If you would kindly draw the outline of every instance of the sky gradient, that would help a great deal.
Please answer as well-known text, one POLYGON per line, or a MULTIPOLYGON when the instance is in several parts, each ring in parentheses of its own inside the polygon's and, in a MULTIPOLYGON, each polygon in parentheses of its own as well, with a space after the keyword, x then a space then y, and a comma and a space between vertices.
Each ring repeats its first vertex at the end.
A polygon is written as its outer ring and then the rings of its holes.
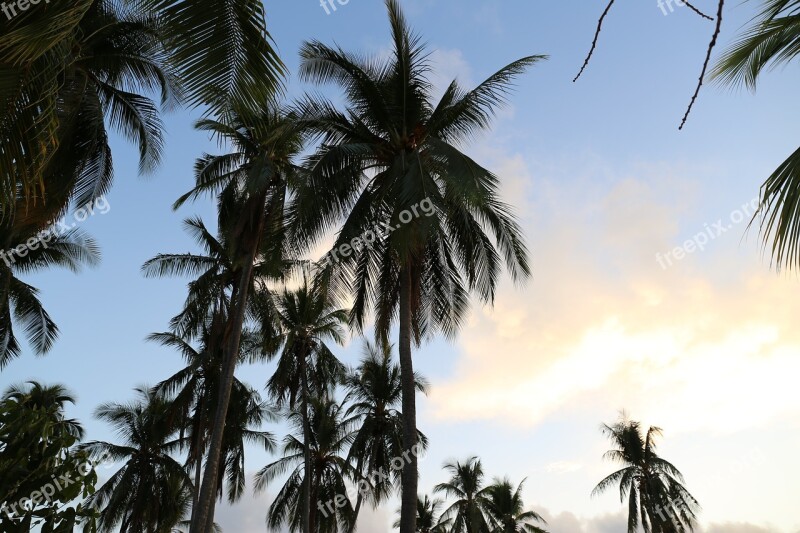
MULTIPOLYGON (((680 6, 665 16, 654 1, 619 2, 607 20, 595 57, 579 82, 571 83, 587 51, 604 1, 507 0, 503 2, 402 0, 408 18, 430 47, 434 82, 440 93, 453 77, 471 87, 514 59, 535 53, 551 56, 524 75, 491 132, 473 141, 467 151, 502 178, 504 198, 514 205, 530 245, 533 278, 522 288, 504 280, 493 308, 476 305, 457 341, 434 340, 415 353, 416 368, 431 381, 431 394, 419 403, 419 424, 432 443, 421 464, 421 491, 445 480, 443 461, 480 455, 488 474, 526 480, 525 501, 548 518, 551 533, 618 533, 624 529, 623 507, 613 492, 590 499, 593 485, 617 468, 600 458, 608 446, 598 428, 624 408, 635 419, 665 429, 659 451, 686 475, 688 487, 704 507, 700 518, 706 533, 799 533, 800 403, 796 382, 800 367, 798 275, 776 272, 762 252, 755 229, 747 229, 749 207, 763 179, 800 144, 800 110, 793 105, 800 76, 794 67, 765 76, 756 95, 710 86, 704 89, 684 132, 677 129, 697 78, 713 26, 680 6)), ((156 253, 195 251, 180 222, 195 213, 211 223, 214 216, 210 199, 172 211, 171 203, 191 186, 193 158, 218 148, 190 126, 199 113, 183 110, 166 115, 168 154, 153 176, 138 178, 135 150, 118 139, 114 145, 116 176, 107 211, 80 224, 103 246, 102 266, 77 276, 57 270, 29 278, 63 332, 49 357, 35 359, 29 351, 0 374, 2 387, 31 378, 68 385, 80 402, 69 413, 84 422, 90 439, 112 439, 108 429, 91 417, 100 402, 130 400, 134 385, 155 383, 181 367, 179 356, 143 340, 150 332, 163 331, 184 300, 186 280, 145 280, 138 269, 156 253)), ((329 14, 314 0, 266 2, 270 30, 289 71, 296 73, 300 43, 312 38, 377 57, 389 51, 388 23, 381 1, 352 0, 329 14)), ((218 511, 217 519, 228 532, 263 532, 269 493, 218 511)), ((387 533, 397 505, 395 501, 365 516, 361 531, 387 533)), ((752 13, 750 4, 731 4, 721 39, 724 46, 752 13)), ((240 371, 242 380, 262 389, 272 366, 255 364, 240 371)), ((291 77, 288 98, 313 89, 340 101, 333 87, 309 87, 291 77)), ((362 341, 357 338, 337 352, 349 364, 356 363, 362 341)), ((250 449, 247 467, 255 472, 270 458, 250 449)), ((712 12, 714 1, 696 0, 697 6, 712 12)), ((269 428, 282 438, 285 427, 269 428)))

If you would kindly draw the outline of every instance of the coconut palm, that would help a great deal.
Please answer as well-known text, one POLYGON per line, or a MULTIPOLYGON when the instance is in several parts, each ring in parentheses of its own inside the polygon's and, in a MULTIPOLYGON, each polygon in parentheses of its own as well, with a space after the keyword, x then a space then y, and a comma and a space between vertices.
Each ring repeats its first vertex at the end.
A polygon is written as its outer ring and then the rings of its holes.
POLYGON ((150 127, 157 125, 151 103, 123 87, 165 86, 167 65, 177 71, 190 104, 201 105, 214 114, 221 109, 220 92, 261 103, 280 90, 284 68, 275 51, 267 31, 263 4, 257 0, 136 0, 117 2, 110 0, 75 0, 27 10, 10 21, 0 38, 0 69, 3 81, 0 85, 0 142, 4 149, 0 151, 0 214, 12 213, 18 197, 13 193, 19 184, 25 205, 35 204, 41 210, 37 197, 42 194, 61 198, 70 193, 69 174, 76 165, 85 170, 79 180, 79 192, 90 193, 93 185, 107 186, 111 168, 102 121, 97 122, 103 104, 108 120, 132 137, 148 136, 161 142, 150 127), (112 99, 105 84, 120 89, 112 99), (59 171, 58 161, 75 164, 59 171), (92 92, 97 88, 102 101, 92 92), (107 20, 97 19, 98 12, 107 20))
POLYGON ((592 495, 597 495, 618 484, 622 503, 628 498, 628 533, 637 533, 639 526, 647 533, 678 533, 694 530, 699 504, 684 486, 684 478, 675 466, 657 455, 655 439, 663 433, 658 427, 650 427, 644 435, 640 423, 627 419, 624 413, 619 421, 611 426, 604 424, 602 428, 604 434, 611 440, 615 447, 603 456, 624 466, 603 480, 593 490, 592 495))
POLYGON ((19 227, 36 231, 53 222, 71 201, 80 207, 107 191, 112 181, 113 169, 107 125, 134 142, 140 150, 140 171, 150 171, 159 162, 163 145, 162 128, 157 104, 146 95, 158 91, 163 105, 175 104, 177 85, 159 36, 159 24, 154 14, 137 8, 133 2, 98 0, 88 3, 82 0, 72 9, 62 6, 39 6, 12 20, 12 32, 2 37, 0 48, 9 51, 10 84, 1 84, 0 97, 6 105, 0 121, 0 139, 4 148, 0 152, 0 180, 3 184, 2 218, 9 218, 19 227), (20 40, 42 30, 30 45, 20 40), (52 37, 56 39, 49 48, 41 49, 43 42, 52 37), (55 35, 42 31, 57 27, 55 35))
POLYGON ((447 463, 443 466, 451 475, 450 481, 435 486, 434 491, 444 493, 444 495, 455 500, 442 516, 452 521, 452 533, 485 533, 489 531, 489 525, 486 519, 485 513, 487 502, 487 488, 483 487, 484 475, 482 464, 479 458, 472 457, 463 462, 453 462, 447 463))
POLYGON ((304 433, 305 422, 301 412, 293 411, 288 417, 296 432, 285 437, 283 448, 283 457, 263 468, 257 473, 255 487, 257 492, 263 491, 272 481, 288 473, 288 478, 270 506, 267 517, 267 526, 276 532, 285 524, 292 533, 303 531, 305 502, 306 448, 311 450, 311 501, 317 504, 313 509, 309 526, 312 533, 337 533, 341 530, 349 530, 355 518, 352 503, 347 496, 347 482, 356 479, 357 473, 347 460, 346 450, 350 443, 354 421, 344 417, 344 407, 330 399, 312 399, 309 404, 311 438, 305 442, 304 433), (306 442, 312 444, 308 448, 306 442))
POLYGON ((176 436, 176 430, 170 419, 170 404, 166 398, 157 395, 148 387, 138 387, 136 400, 126 404, 109 403, 101 405, 96 411, 96 417, 110 424, 121 439, 121 444, 98 441, 88 442, 81 447, 93 455, 105 457, 112 461, 125 463, 85 503, 102 509, 98 525, 99 531, 114 531, 118 528, 121 533, 145 532, 168 533, 183 520, 191 505, 192 483, 182 466, 171 455, 185 445, 185 440, 176 436))
MULTIPOLYGON (((796 60, 800 51, 800 25, 797 20, 800 0, 761 0, 761 8, 751 24, 742 35, 722 56, 712 72, 712 77, 726 85, 743 86, 755 91, 760 74, 772 68, 796 60)), ((800 158, 800 147, 767 178, 761 189, 760 207, 754 218, 762 217, 761 228, 765 241, 765 246, 770 246, 773 258, 778 267, 797 268, 800 264, 800 158)))
MULTIPOLYGON (((417 510, 416 533, 449 533, 450 529, 450 521, 440 518, 440 510, 444 503, 442 500, 438 499, 431 500, 427 494, 422 498, 418 498, 417 503, 417 510)), ((400 528, 400 521, 399 519, 392 524, 394 528, 400 528)), ((400 509, 397 513, 400 514, 400 509)))
MULTIPOLYGON (((498 198, 499 179, 459 149, 471 136, 488 127, 497 108, 504 103, 514 78, 544 56, 525 57, 503 68, 472 91, 463 90, 454 80, 438 103, 433 102, 428 55, 419 38, 408 27, 397 0, 386 0, 392 31, 393 49, 387 60, 369 60, 313 40, 302 47, 301 79, 319 83, 336 82, 346 97, 346 110, 340 110, 331 102, 308 96, 298 107, 310 131, 321 139, 320 148, 310 160, 310 174, 298 189, 292 212, 298 242, 313 241, 344 220, 334 248, 347 244, 343 254, 328 267, 343 284, 334 286, 351 289, 354 302, 350 321, 362 328, 370 310, 375 310, 377 335, 385 340, 395 319, 399 321, 399 348, 403 385, 404 446, 408 451, 417 444, 417 435, 412 345, 439 331, 455 337, 467 311, 470 291, 475 291, 482 300, 491 303, 504 261, 517 281, 529 276, 526 246, 509 207, 498 198), (387 238, 375 239, 375 228, 392 228, 387 238)), ((418 478, 416 458, 407 463, 403 473, 402 533, 414 533, 418 478)))
MULTIPOLYGON (((169 332, 153 334, 148 339, 179 350, 187 362, 187 366, 154 387, 156 392, 167 396, 170 401, 170 417, 180 430, 187 433, 187 469, 194 470, 194 484, 199 487, 201 467, 209 436, 213 415, 213 402, 216 397, 222 360, 220 338, 215 331, 225 320, 215 319, 203 337, 200 348, 196 349, 189 341, 169 332)), ((221 498, 223 491, 223 479, 227 480, 227 496, 230 503, 240 500, 245 487, 244 450, 246 442, 254 444, 268 452, 274 451, 274 438, 271 433, 258 430, 265 422, 274 418, 271 412, 255 390, 236 379, 234 385, 224 436, 224 460, 221 464, 218 486, 218 492, 221 498)))
MULTIPOLYGON (((204 155, 195 165, 196 186, 176 202, 176 208, 189 200, 205 194, 218 196, 220 227, 230 248, 230 265, 229 308, 227 312, 226 339, 223 354, 223 368, 206 465, 200 493, 198 509, 193 520, 191 533, 209 533, 222 448, 223 435, 235 370, 258 266, 265 257, 268 264, 279 263, 294 244, 285 238, 284 206, 289 184, 297 179, 302 170, 293 161, 303 147, 303 137, 297 122, 291 114, 270 105, 255 112, 243 104, 229 100, 217 120, 203 119, 197 123, 198 129, 209 132, 233 151, 220 156, 204 155)), ((179 260, 175 265, 179 270, 183 266, 179 260)))
POLYGON ((547 523, 540 515, 533 511, 525 511, 525 507, 521 493, 525 480, 523 480, 516 489, 508 479, 498 480, 486 489, 485 509, 492 525, 490 529, 491 533, 548 533, 543 529, 530 522, 539 522, 545 524, 547 523))
POLYGON ((36 355, 44 355, 51 349, 58 335, 58 328, 39 300, 39 290, 23 281, 19 276, 34 273, 55 266, 65 267, 74 272, 79 272, 83 265, 96 265, 99 261, 99 251, 95 242, 77 229, 59 235, 55 233, 19 233, 8 226, 0 226, 0 370, 21 353, 21 347, 14 329, 15 322, 21 327, 28 342, 36 355))
MULTIPOLYGON (((399 472, 391 468, 393 458, 403 457, 402 434, 401 390, 400 367, 393 361, 391 345, 385 344, 380 347, 366 340, 363 347, 362 358, 358 367, 349 373, 346 380, 347 394, 344 401, 348 406, 347 415, 358 417, 358 425, 349 454, 349 458, 365 481, 371 483, 370 474, 374 472, 390 472, 392 476, 385 478, 375 478, 375 483, 371 484, 369 494, 374 505, 381 503, 399 483, 399 472)), ((365 494, 359 490, 354 514, 358 517, 365 494)), ((420 392, 426 392, 426 382, 418 375, 417 387, 420 392)), ((428 440, 420 432, 419 437, 421 443, 426 446, 428 440)))
POLYGON ((332 394, 332 388, 344 379, 346 368, 333 354, 326 342, 333 341, 342 344, 345 339, 344 327, 347 322, 347 311, 335 307, 324 287, 319 283, 311 287, 305 278, 301 287, 293 291, 286 290, 276 298, 275 306, 277 323, 285 338, 276 370, 267 385, 267 389, 279 408, 286 406, 300 413, 303 419, 305 452, 303 531, 311 531, 311 485, 312 481, 311 432, 309 425, 309 401, 313 398, 329 398, 332 394))

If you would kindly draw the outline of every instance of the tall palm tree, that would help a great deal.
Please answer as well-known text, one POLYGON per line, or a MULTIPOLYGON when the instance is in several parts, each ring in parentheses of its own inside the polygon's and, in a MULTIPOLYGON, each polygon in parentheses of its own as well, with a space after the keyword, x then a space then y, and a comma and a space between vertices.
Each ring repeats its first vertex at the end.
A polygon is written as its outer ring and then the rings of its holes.
POLYGON ((647 533, 678 533, 694 530, 699 504, 684 486, 684 478, 675 466, 657 455, 655 438, 663 433, 658 427, 650 427, 644 435, 639 422, 629 420, 624 414, 619 421, 611 426, 604 424, 602 430, 615 446, 603 456, 623 465, 621 469, 602 480, 593 490, 592 495, 597 495, 618 484, 622 503, 628 497, 628 533, 637 533, 639 526, 647 533))
POLYGON ((0 38, 0 50, 8 50, 8 63, 0 65, 9 74, 8 83, 0 84, 0 100, 5 104, 0 121, 2 202, 0 206, 0 218, 11 218, 17 226, 38 230, 52 222, 71 201, 80 206, 106 192, 112 181, 113 169, 107 125, 135 143, 140 150, 140 170, 145 172, 153 169, 160 159, 163 143, 162 128, 157 105, 146 94, 159 91, 163 105, 175 104, 177 83, 161 40, 159 23, 154 13, 139 9, 134 2, 119 2, 111 0, 78 1, 72 9, 56 5, 38 6, 11 20, 12 31, 0 38))
POLYGON ((463 462, 446 463, 444 467, 451 475, 450 481, 435 486, 434 491, 443 493, 449 498, 454 498, 455 502, 446 510, 443 516, 448 519, 452 520, 452 533, 485 533, 489 531, 489 525, 484 514, 486 509, 487 499, 487 488, 483 487, 484 477, 483 467, 479 458, 472 457, 463 462))
POLYGON ((205 194, 218 195, 220 225, 231 248, 229 299, 230 305, 225 333, 223 368, 206 465, 200 493, 198 509, 192 521, 191 533, 209 533, 211 526, 224 431, 236 365, 258 264, 265 258, 279 262, 295 244, 284 237, 284 210, 288 187, 304 171, 293 162, 303 147, 303 135, 293 116, 273 105, 254 111, 242 103, 228 100, 218 119, 203 119, 196 124, 200 130, 209 132, 233 151, 217 156, 205 154, 195 165, 196 186, 176 202, 176 207, 189 200, 205 194))
MULTIPOLYGON (((800 51, 800 25, 798 21, 799 0, 761 0, 761 8, 751 24, 740 37, 722 56, 712 72, 712 77, 725 84, 737 86, 743 85, 752 90, 756 90, 757 82, 762 73, 774 67, 796 60, 800 51)), ((800 268, 800 176, 800 147, 767 178, 761 189, 761 203, 755 218, 762 216, 761 228, 765 241, 765 246, 770 246, 772 256, 778 267, 800 268)))
POLYGON ((548 533, 543 529, 530 523, 539 522, 546 524, 545 519, 533 511, 525 511, 525 506, 521 493, 525 480, 522 481, 516 489, 508 479, 498 480, 486 489, 485 510, 492 524, 491 533, 548 533))
POLYGON ((305 441, 305 422, 301 412, 293 411, 288 417, 296 431, 284 439, 283 457, 261 469, 256 476, 255 491, 262 491, 275 479, 289 473, 288 478, 270 506, 267 518, 267 526, 277 532, 285 523, 291 532, 303 531, 304 510, 306 497, 304 488, 307 474, 311 476, 311 501, 317 503, 311 514, 310 532, 315 533, 336 533, 341 530, 349 530, 355 518, 352 503, 347 496, 347 482, 356 479, 357 474, 347 459, 346 450, 351 440, 353 420, 345 417, 343 407, 330 399, 313 399, 309 404, 311 438, 305 441), (311 442, 311 473, 305 467, 307 442, 311 442))
MULTIPOLYGON (((370 472, 390 472, 392 476, 376 478, 370 489, 373 504, 377 505, 391 494, 393 488, 400 485, 399 473, 391 467, 392 459, 403 456, 402 434, 401 390, 400 367, 393 361, 391 345, 385 344, 380 347, 366 340, 364 345, 362 358, 358 367, 349 373, 345 382, 347 393, 344 403, 348 405, 347 416, 356 416, 359 422, 348 457, 356 466, 362 480, 370 481, 370 472)), ((365 494, 359 489, 355 510, 357 519, 365 494)), ((417 387, 420 392, 426 392, 426 384, 423 378, 417 376, 417 387)), ((427 440, 421 432, 418 437, 423 445, 427 445, 427 440)))
POLYGON ((115 462, 124 462, 123 466, 87 500, 87 504, 102 509, 98 526, 100 531, 115 531, 117 527, 121 533, 147 532, 152 533, 168 533, 181 522, 191 506, 192 482, 182 466, 171 455, 185 445, 184 440, 176 436, 176 430, 170 419, 170 403, 147 387, 138 387, 136 400, 126 404, 109 403, 101 405, 96 412, 96 417, 110 424, 122 441, 121 445, 96 440, 81 446, 93 455, 106 457, 115 462))
POLYGON ((21 234, 7 226, 0 225, 0 370, 21 353, 21 347, 13 328, 15 321, 22 326, 24 334, 36 355, 44 355, 50 350, 58 335, 58 328, 38 298, 38 289, 22 281, 19 276, 37 272, 53 266, 64 267, 78 273, 83 265, 96 265, 99 261, 99 251, 95 242, 77 229, 59 235, 21 234), (17 252, 19 246, 24 253, 17 252))
MULTIPOLYGON (((416 411, 412 345, 439 331, 455 337, 467 310, 470 291, 475 291, 483 301, 492 302, 503 261, 507 264, 514 280, 524 280, 529 274, 526 245, 509 207, 498 198, 499 179, 458 148, 474 134, 488 127, 497 108, 504 103, 515 77, 544 56, 529 56, 509 64, 471 91, 463 90, 454 80, 438 103, 433 102, 428 55, 419 38, 408 27, 397 0, 386 0, 392 30, 393 50, 387 61, 369 60, 313 40, 302 47, 301 77, 307 81, 338 84, 347 99, 346 110, 340 111, 330 102, 308 96, 298 107, 310 131, 321 139, 319 150, 311 159, 311 173, 298 189, 292 213, 299 242, 312 241, 344 219, 335 247, 353 242, 356 252, 348 251, 329 268, 346 279, 342 287, 352 289, 354 302, 350 321, 362 328, 370 309, 375 309, 377 336, 387 339, 394 319, 399 321, 399 350, 403 384, 404 446, 409 451, 417 444, 416 411), (352 240, 383 226, 392 229, 388 236, 364 247, 352 240)), ((418 478, 417 459, 412 457, 403 470, 402 533, 414 533, 418 478)))
POLYGON ((310 533, 312 506, 311 495, 312 485, 311 431, 309 417, 309 403, 312 398, 329 398, 332 394, 332 388, 344 379, 346 369, 329 348, 327 341, 332 341, 342 344, 345 339, 344 327, 347 322, 347 310, 336 308, 322 284, 309 285, 308 279, 304 279, 303 285, 295 291, 284 291, 277 299, 275 306, 278 326, 286 337, 275 372, 267 384, 267 389, 279 408, 286 406, 300 413, 303 420, 305 453, 305 463, 303 509, 303 532, 310 533))
MULTIPOLYGON (((417 512, 416 533, 450 533, 450 521, 443 519, 440 515, 440 510, 444 503, 442 500, 438 499, 431 500, 427 494, 422 498, 418 497, 417 504, 417 512)), ((400 528, 400 521, 399 519, 392 524, 394 528, 400 528)), ((400 509, 397 513, 400 514, 400 509)))

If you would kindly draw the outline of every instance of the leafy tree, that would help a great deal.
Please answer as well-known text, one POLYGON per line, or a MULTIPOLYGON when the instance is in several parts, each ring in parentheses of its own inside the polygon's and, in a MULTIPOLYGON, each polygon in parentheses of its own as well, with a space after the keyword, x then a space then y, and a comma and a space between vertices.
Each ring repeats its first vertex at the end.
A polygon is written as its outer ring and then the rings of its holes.
POLYGON ((524 483, 524 479, 516 489, 508 479, 498 480, 486 489, 485 510, 492 524, 490 531, 494 533, 548 533, 543 529, 534 525, 530 522, 540 522, 546 525, 546 521, 540 515, 533 511, 525 511, 525 506, 521 493, 524 483))
POLYGON ((74 397, 61 385, 48 386, 35 382, 30 382, 26 385, 8 388, 0 402, 0 530, 11 533, 26 532, 38 527, 43 533, 56 532, 72 532, 75 527, 82 525, 85 531, 94 531, 96 515, 93 509, 80 504, 72 505, 73 500, 91 495, 97 480, 94 464, 87 453, 76 450, 75 445, 83 436, 84 430, 76 420, 66 418, 64 410, 67 404, 74 403, 74 397))
POLYGON ((49 351, 58 335, 58 328, 43 306, 38 297, 39 290, 23 281, 17 276, 36 272, 54 266, 65 267, 77 273, 84 264, 95 265, 99 260, 99 251, 94 241, 78 230, 71 230, 63 234, 21 234, 0 223, 0 370, 21 353, 21 347, 14 331, 14 321, 21 325, 28 341, 37 355, 44 355, 49 351))
MULTIPOLYGON (((311 438, 310 439, 311 465, 311 501, 316 503, 311 512, 310 529, 311 533, 337 533, 341 530, 349 530, 355 518, 352 503, 347 496, 347 482, 357 478, 357 473, 346 458, 346 450, 349 445, 354 421, 344 417, 344 408, 330 399, 313 399, 309 404, 311 438)), ((273 531, 278 531, 285 523, 292 533, 302 531, 305 502, 305 478, 307 474, 305 454, 307 447, 304 438, 304 420, 301 412, 293 411, 288 418, 296 431, 284 439, 283 457, 261 469, 256 476, 256 491, 263 491, 272 481, 288 473, 288 477, 269 508, 266 525, 273 531)))
POLYGON ((171 455, 185 445, 184 439, 176 437, 176 430, 170 419, 170 404, 167 399, 156 394, 147 387, 138 387, 136 400, 128 404, 106 403, 97 408, 96 417, 111 425, 121 439, 121 445, 94 440, 81 446, 95 457, 103 456, 123 465, 85 503, 101 509, 99 532, 115 531, 119 528, 120 533, 169 533, 182 522, 191 507, 193 486, 182 466, 171 455))
POLYGON ((489 525, 484 514, 488 500, 488 489, 484 487, 484 473, 482 464, 479 458, 472 457, 463 462, 447 463, 443 466, 451 475, 450 481, 435 486, 435 492, 440 492, 455 500, 442 516, 452 521, 452 533, 484 533, 489 531, 489 525))
POLYGON ((622 503, 628 498, 628 533, 637 533, 639 526, 647 533, 678 533, 694 530, 699 504, 684 486, 684 478, 675 466, 657 455, 655 438, 663 433, 658 427, 650 427, 644 435, 640 423, 627 419, 624 414, 619 421, 611 426, 604 424, 602 428, 604 434, 611 440, 615 447, 603 456, 625 466, 600 482, 591 493, 597 495, 618 484, 622 503))
MULTIPOLYGON (((377 483, 371 486, 372 503, 377 505, 391 494, 394 487, 399 486, 399 473, 391 468, 392 458, 403 457, 402 434, 401 390, 400 367, 392 360, 392 346, 384 344, 381 348, 367 341, 364 345, 362 358, 358 367, 349 373, 345 382, 347 393, 344 403, 349 405, 346 416, 357 416, 358 426, 348 455, 363 480, 370 482, 370 474, 374 472, 391 472, 391 477, 377 479, 377 483)), ((359 490, 355 510, 357 518, 365 495, 359 490)), ((420 392, 426 392, 426 384, 423 378, 417 376, 417 387, 420 392)), ((423 445, 427 447, 427 439, 420 433, 418 438, 423 445)))
MULTIPOLYGON (((298 242, 311 242, 345 219, 334 246, 356 244, 354 253, 348 250, 326 267, 344 282, 335 286, 351 290, 354 303, 350 321, 362 328, 370 309, 375 309, 377 337, 387 339, 394 320, 399 320, 399 350, 402 379, 405 449, 413 449, 417 442, 416 407, 412 346, 438 331, 455 336, 466 314, 471 290, 486 302, 492 302, 503 262, 507 264, 515 281, 529 276, 526 246, 509 207, 498 198, 499 178, 457 148, 489 126, 497 108, 504 103, 515 77, 544 56, 526 57, 508 65, 469 92, 453 81, 438 104, 433 102, 428 55, 419 38, 408 27, 397 0, 386 0, 392 31, 392 53, 385 61, 371 60, 312 40, 302 47, 301 79, 319 83, 335 83, 342 89, 348 103, 342 112, 328 101, 308 96, 298 107, 306 125, 322 142, 310 162, 310 173, 299 186, 292 212, 298 242), (385 239, 368 238, 367 234, 381 227, 393 229, 385 239), (373 242, 366 246, 362 238, 373 242)), ((417 460, 413 457, 404 468, 402 483, 402 533, 415 532, 418 475, 417 460)))

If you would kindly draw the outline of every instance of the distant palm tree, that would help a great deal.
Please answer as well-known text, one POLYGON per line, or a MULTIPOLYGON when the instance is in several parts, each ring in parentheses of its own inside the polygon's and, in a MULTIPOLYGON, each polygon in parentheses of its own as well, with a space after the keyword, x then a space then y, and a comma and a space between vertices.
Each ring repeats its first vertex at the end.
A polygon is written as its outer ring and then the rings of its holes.
POLYGON ((119 528, 120 533, 169 533, 184 519, 191 506, 193 486, 182 466, 171 456, 186 443, 176 436, 175 426, 169 420, 169 402, 146 387, 138 387, 136 401, 126 404, 109 403, 101 405, 95 413, 98 418, 110 424, 122 440, 122 444, 94 441, 80 446, 96 457, 106 457, 113 462, 125 462, 85 503, 102 509, 98 525, 100 531, 115 531, 119 528))
MULTIPOLYGON (((157 393, 165 395, 170 401, 170 416, 180 433, 187 432, 187 468, 194 469, 195 486, 199 486, 201 467, 205 454, 214 412, 213 403, 218 392, 222 362, 221 349, 216 334, 210 332, 218 327, 222 320, 215 319, 199 348, 195 349, 189 342, 173 333, 160 333, 151 335, 149 339, 179 350, 188 363, 186 367, 160 383, 155 388, 157 393), (209 341, 218 343, 216 349, 209 341)), ((274 451, 275 444, 272 433, 258 430, 265 422, 274 418, 273 414, 254 389, 235 379, 224 437, 224 460, 221 464, 218 486, 220 498, 223 491, 223 480, 227 480, 227 499, 232 503, 240 499, 245 488, 244 443, 251 443, 268 452, 274 451)))
POLYGON ((267 389, 278 407, 288 406, 292 410, 299 412, 303 420, 306 470, 303 503, 303 530, 310 533, 312 508, 311 494, 312 488, 311 430, 309 419, 309 402, 314 398, 330 398, 334 387, 345 378, 346 369, 329 348, 327 342, 332 341, 341 344, 345 341, 345 327, 347 323, 347 311, 334 306, 325 287, 320 284, 311 285, 305 278, 302 286, 293 291, 286 290, 275 299, 275 319, 285 339, 275 372, 267 384, 267 389))
MULTIPOLYGON (((376 505, 391 494, 392 490, 399 485, 399 472, 391 468, 392 459, 403 456, 402 438, 401 383, 399 366, 393 359, 391 345, 383 344, 380 348, 367 340, 364 345, 362 358, 358 367, 349 373, 345 383, 347 392, 344 402, 349 405, 347 415, 357 417, 360 422, 348 455, 361 476, 361 483, 371 483, 370 475, 375 472, 391 472, 391 477, 373 477, 375 482, 370 487, 371 502, 376 505)), ((365 494, 359 489, 354 513, 358 517, 365 494)), ((426 392, 426 382, 418 375, 417 387, 420 392, 426 392)), ((418 437, 423 445, 427 447, 427 440, 421 432, 418 437)))
POLYGON ((457 500, 444 512, 443 516, 452 522, 452 533, 487 533, 490 529, 485 515, 487 500, 487 488, 483 487, 484 475, 482 464, 479 458, 472 457, 463 462, 447 463, 443 466, 451 475, 450 481, 435 486, 434 491, 443 493, 449 498, 457 500))
POLYGON ((624 414, 614 426, 603 425, 602 429, 616 447, 603 456, 625 466, 605 478, 593 490, 592 495, 599 495, 618 483, 622 502, 628 497, 628 533, 637 533, 639 526, 647 533, 681 533, 694 530, 699 504, 684 486, 684 478, 675 466, 657 455, 655 438, 663 433, 660 428, 650 427, 644 435, 640 423, 629 420, 624 414))
MULTIPOLYGON (((440 510, 444 503, 442 500, 438 499, 431 500, 427 494, 422 498, 418 498, 417 503, 417 514, 416 533, 450 533, 450 521, 444 520, 440 517, 440 510)), ((400 521, 399 519, 392 524, 395 529, 400 528, 400 521)), ((400 509, 397 513, 400 514, 400 509)))
MULTIPOLYGON (((777 66, 796 60, 800 54, 800 25, 797 20, 800 0, 760 0, 761 8, 751 24, 742 35, 722 56, 712 72, 712 77, 726 84, 737 86, 743 85, 752 90, 756 89, 758 79, 763 72, 777 66)), ((761 204, 757 214, 763 216, 761 227, 766 245, 771 246, 771 253, 778 267, 800 268, 800 147, 780 165, 761 187, 761 204)))
MULTIPOLYGON (((342 406, 329 399, 314 399, 309 403, 311 438, 311 501, 315 503, 311 515, 310 532, 315 533, 337 533, 342 530, 349 531, 355 518, 352 503, 347 496, 347 482, 357 479, 357 473, 347 460, 346 451, 350 443, 354 420, 343 417, 344 413, 342 406)), ((256 491, 263 491, 270 483, 288 472, 289 476, 271 504, 267 515, 267 525, 273 531, 279 531, 285 523, 292 533, 303 531, 303 521, 305 502, 304 488, 307 472, 305 466, 304 418, 300 412, 294 411, 288 417, 295 429, 295 433, 287 436, 284 441, 283 457, 261 469, 256 476, 256 491)))
POLYGON ((543 529, 530 523, 539 522, 546 524, 545 519, 533 511, 525 511, 525 507, 521 493, 525 480, 522 481, 516 489, 508 479, 497 481, 486 489, 485 510, 492 524, 490 529, 491 533, 548 533, 543 529))
POLYGON ((95 242, 78 230, 72 230, 61 235, 52 234, 41 238, 36 234, 21 234, 0 224, 0 370, 21 354, 21 347, 14 331, 14 321, 22 326, 25 335, 36 355, 44 355, 49 351, 58 335, 58 328, 38 298, 38 289, 22 281, 19 276, 34 273, 55 266, 64 267, 78 273, 83 265, 96 265, 99 261, 99 251, 95 242), (19 246, 24 254, 15 251, 19 246))
MULTIPOLYGON (((392 53, 384 60, 369 60, 313 40, 301 48, 301 78, 318 83, 335 83, 341 88, 347 102, 343 112, 330 102, 308 97, 298 107, 311 132, 322 140, 318 151, 311 159, 311 174, 298 188, 293 213, 299 241, 313 240, 344 221, 334 249, 363 238, 373 241, 368 247, 362 243, 338 258, 331 267, 346 279, 343 286, 352 290, 354 303, 350 321, 362 328, 371 309, 376 310, 376 334, 385 341, 395 320, 399 321, 399 350, 403 384, 404 446, 409 451, 417 444, 416 406, 412 346, 439 331, 454 337, 467 313, 470 291, 475 291, 483 301, 492 302, 503 262, 508 266, 514 279, 521 281, 530 275, 526 247, 510 207, 499 199, 499 178, 466 155, 459 147, 490 124, 497 109, 504 103, 515 78, 544 56, 525 57, 501 69, 472 91, 463 90, 454 80, 438 103, 434 102, 427 51, 407 24, 397 0, 386 0, 392 31, 392 53), (375 238, 375 228, 392 228, 386 238, 375 238)), ((401 533, 414 533, 418 487, 418 464, 413 456, 403 471, 401 533)))

